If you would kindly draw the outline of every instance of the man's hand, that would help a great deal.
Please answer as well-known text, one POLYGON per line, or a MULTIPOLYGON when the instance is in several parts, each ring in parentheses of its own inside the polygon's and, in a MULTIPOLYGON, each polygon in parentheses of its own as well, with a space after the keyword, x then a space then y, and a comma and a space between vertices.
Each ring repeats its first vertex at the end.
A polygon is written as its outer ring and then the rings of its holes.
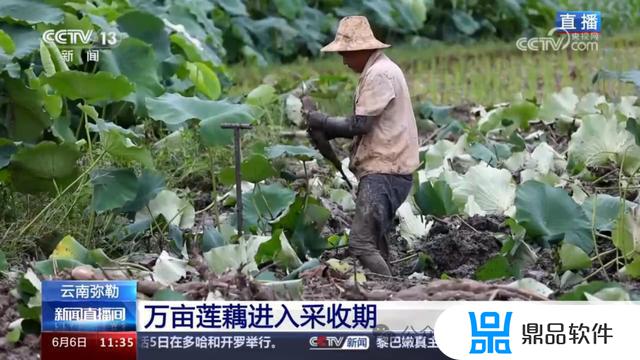
POLYGON ((320 129, 324 130, 328 116, 328 115, 325 114, 321 112, 315 111, 311 111, 307 116, 308 127, 315 129, 320 129))

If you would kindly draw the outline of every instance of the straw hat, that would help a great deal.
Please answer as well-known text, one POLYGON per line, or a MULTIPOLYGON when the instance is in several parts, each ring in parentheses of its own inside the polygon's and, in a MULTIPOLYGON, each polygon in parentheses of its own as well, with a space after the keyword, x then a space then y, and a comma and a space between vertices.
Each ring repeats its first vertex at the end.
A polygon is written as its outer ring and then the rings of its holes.
POLYGON ((367 18, 363 16, 347 16, 340 20, 334 41, 322 48, 321 52, 331 52, 350 51, 376 49, 387 48, 392 46, 381 42, 375 38, 367 18))

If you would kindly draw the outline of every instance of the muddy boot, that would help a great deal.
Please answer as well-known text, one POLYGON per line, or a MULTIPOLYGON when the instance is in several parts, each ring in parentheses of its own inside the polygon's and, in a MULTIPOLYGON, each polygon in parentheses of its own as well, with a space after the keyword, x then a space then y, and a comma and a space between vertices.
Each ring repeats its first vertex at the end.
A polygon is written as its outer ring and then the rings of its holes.
POLYGON ((358 256, 358 258, 364 267, 369 270, 375 273, 391 276, 391 272, 389 267, 383 257, 380 254, 376 253, 375 254, 365 255, 358 256))

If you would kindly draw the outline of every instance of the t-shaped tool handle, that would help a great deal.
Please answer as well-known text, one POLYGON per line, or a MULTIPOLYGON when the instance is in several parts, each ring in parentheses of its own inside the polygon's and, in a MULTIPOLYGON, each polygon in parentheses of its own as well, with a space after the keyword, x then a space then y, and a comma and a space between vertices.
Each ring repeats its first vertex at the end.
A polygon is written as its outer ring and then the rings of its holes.
POLYGON ((240 142, 240 131, 244 129, 252 129, 252 125, 243 123, 223 123, 220 125, 222 129, 234 129, 234 153, 236 189, 236 202, 237 228, 238 236, 242 236, 243 224, 243 205, 242 201, 241 174, 241 162, 242 160, 240 142))

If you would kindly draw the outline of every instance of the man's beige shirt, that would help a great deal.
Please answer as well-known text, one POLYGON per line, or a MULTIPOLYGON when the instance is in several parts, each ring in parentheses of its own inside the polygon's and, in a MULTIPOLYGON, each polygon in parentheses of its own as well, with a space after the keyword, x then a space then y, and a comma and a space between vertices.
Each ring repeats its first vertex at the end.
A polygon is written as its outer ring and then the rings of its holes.
POLYGON ((358 178, 374 173, 395 174, 411 174, 419 165, 419 150, 417 128, 412 106, 408 87, 401 69, 382 52, 379 50, 371 55, 361 75, 355 95, 354 107, 356 115, 371 116, 375 118, 372 130, 366 134, 355 138, 351 149, 350 168, 358 178))

